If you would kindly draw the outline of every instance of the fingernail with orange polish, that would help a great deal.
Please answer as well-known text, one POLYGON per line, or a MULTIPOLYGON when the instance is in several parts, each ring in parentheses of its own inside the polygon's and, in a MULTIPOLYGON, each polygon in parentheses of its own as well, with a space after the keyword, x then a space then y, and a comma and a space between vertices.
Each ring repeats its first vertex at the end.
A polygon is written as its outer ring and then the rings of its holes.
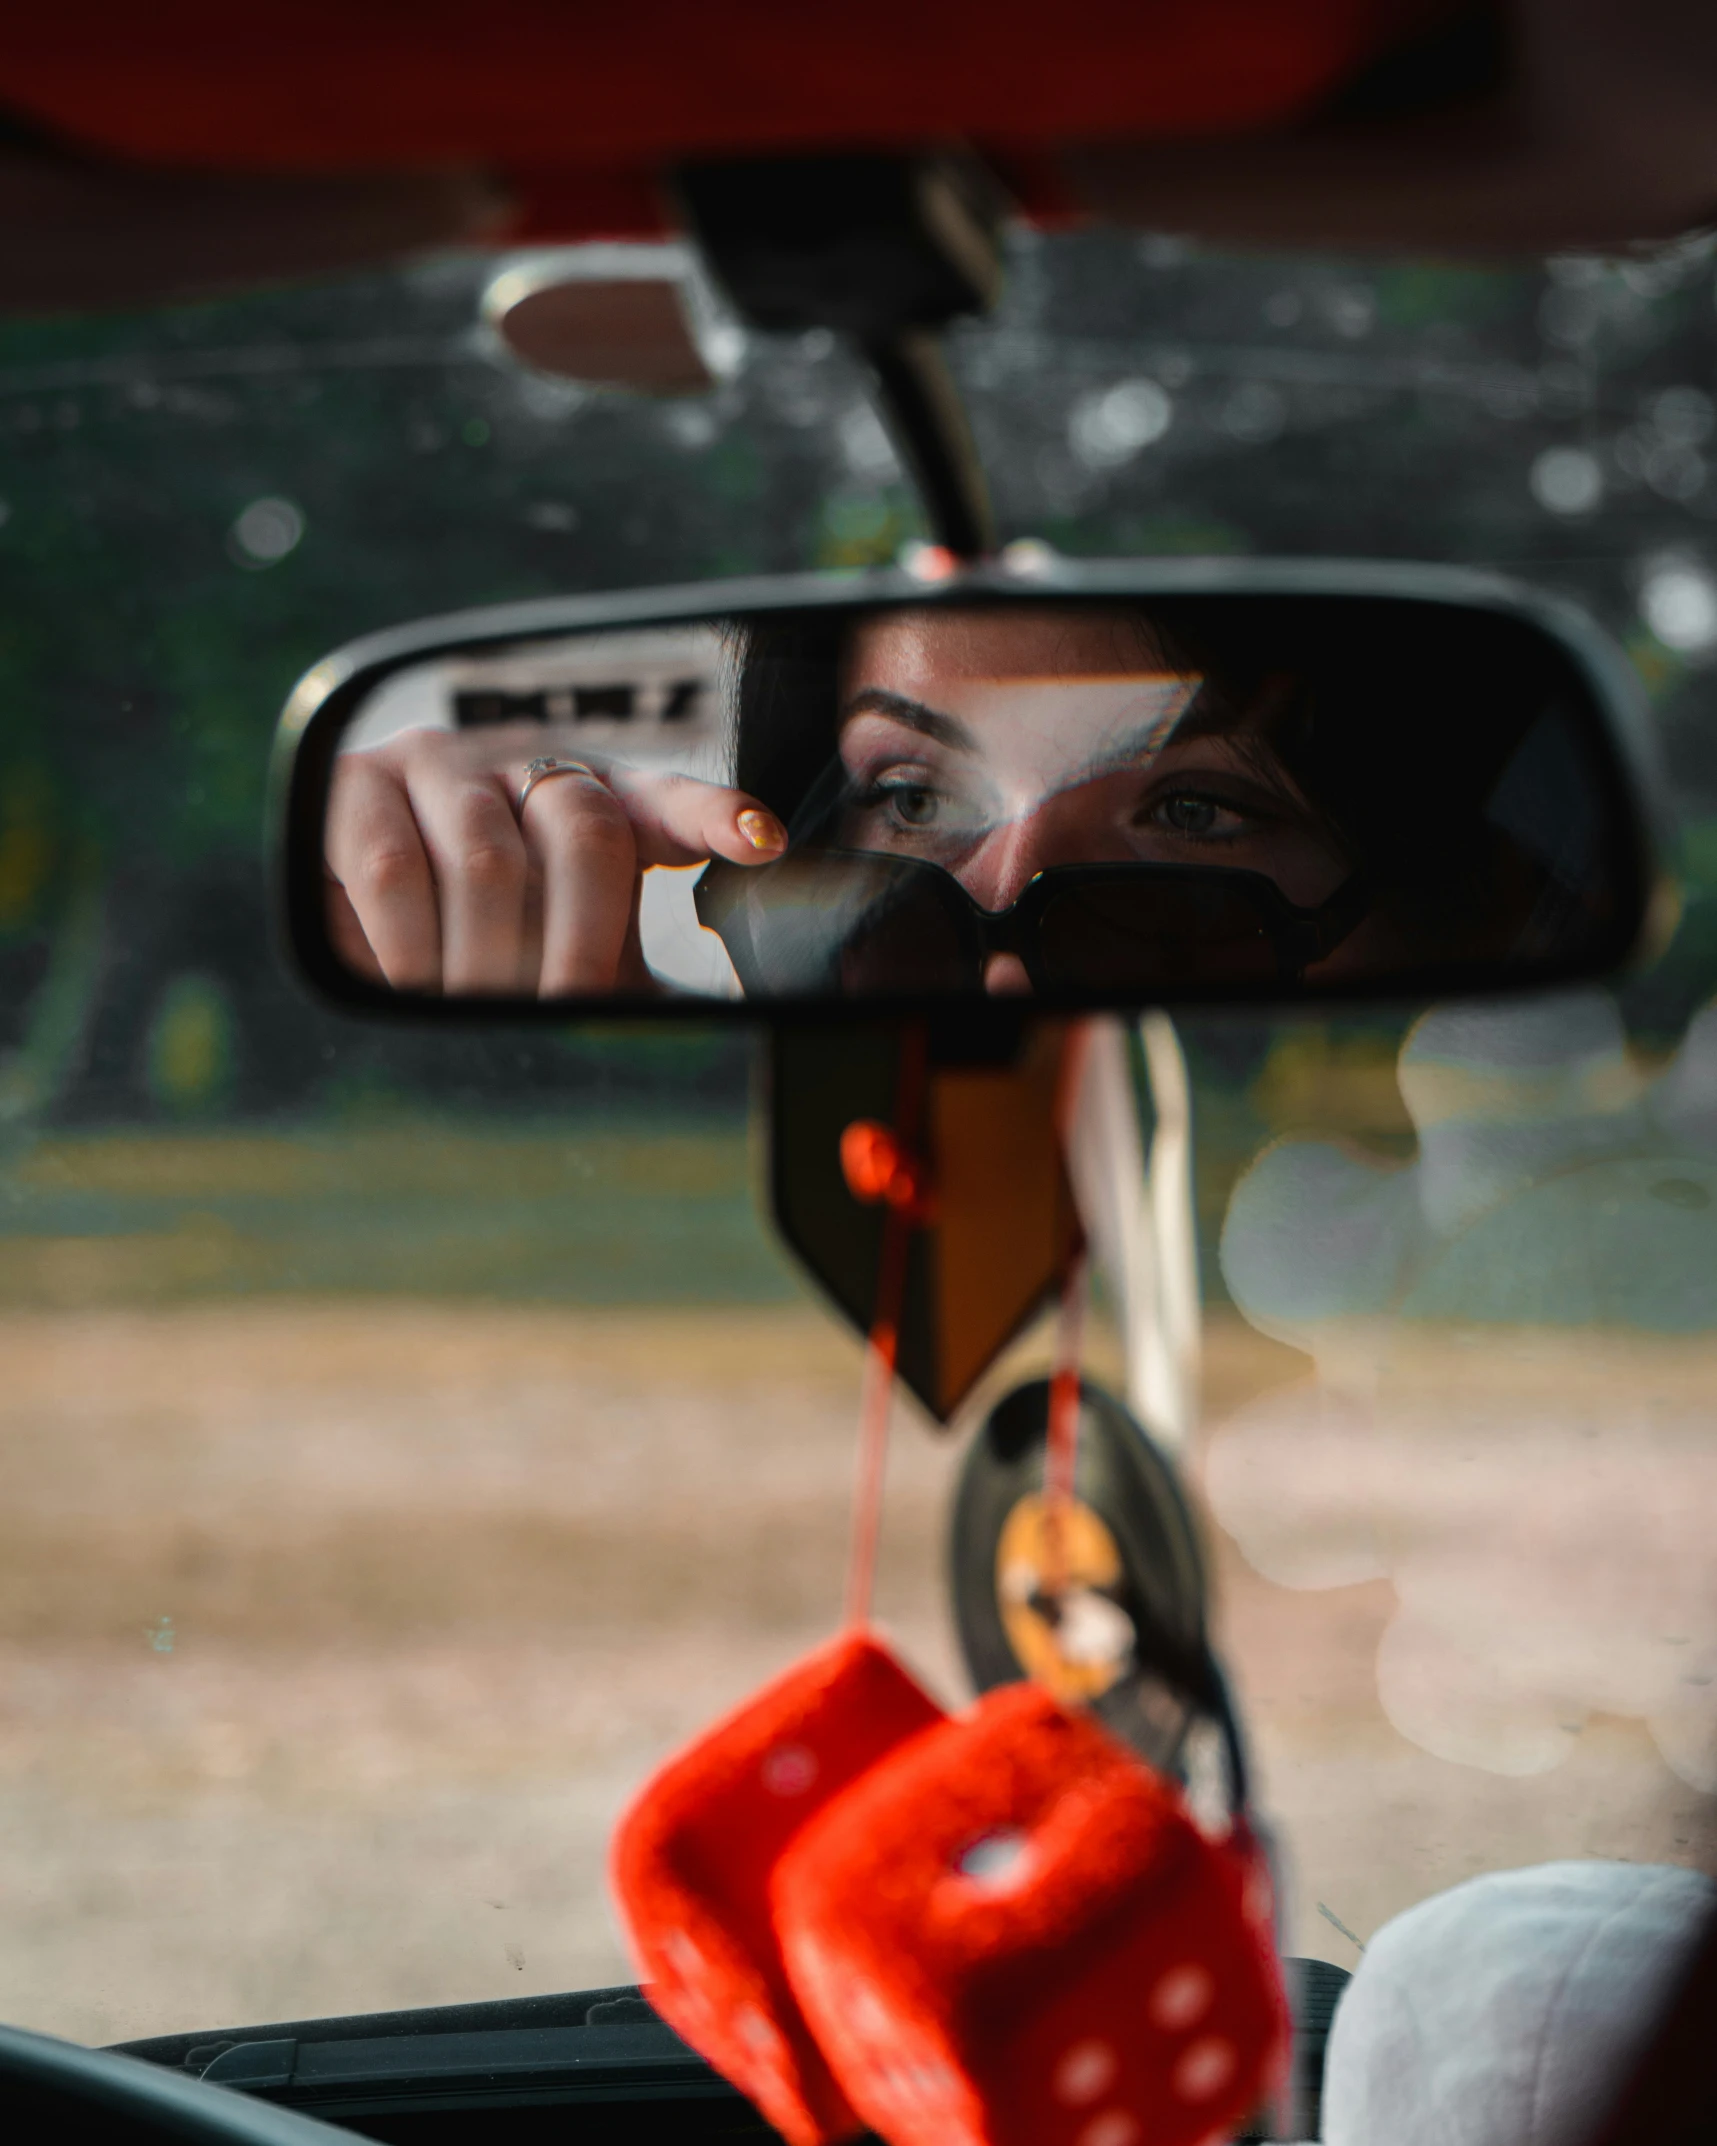
POLYGON ((761 852, 774 852, 785 848, 787 840, 786 831, 773 813, 762 809, 746 809, 737 815, 737 829, 753 848, 761 852))

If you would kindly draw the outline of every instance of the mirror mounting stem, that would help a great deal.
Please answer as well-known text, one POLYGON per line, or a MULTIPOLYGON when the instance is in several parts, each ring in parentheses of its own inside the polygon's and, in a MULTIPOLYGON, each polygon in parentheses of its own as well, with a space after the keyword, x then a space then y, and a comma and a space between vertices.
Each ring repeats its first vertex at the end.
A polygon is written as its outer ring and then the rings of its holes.
POLYGON ((995 550, 995 530, 988 489, 963 403, 939 336, 932 330, 904 329, 890 340, 865 347, 884 417, 916 482, 934 540, 960 560, 978 560, 995 550))
POLYGON ((678 177, 677 189, 689 228, 738 311, 758 327, 787 334, 823 328, 849 337, 868 362, 883 415, 920 493, 934 539, 960 559, 982 558, 995 548, 989 494, 963 405, 939 338, 948 321, 992 306, 1001 284, 999 194, 984 168, 968 157, 858 155, 763 159, 688 167, 678 177))

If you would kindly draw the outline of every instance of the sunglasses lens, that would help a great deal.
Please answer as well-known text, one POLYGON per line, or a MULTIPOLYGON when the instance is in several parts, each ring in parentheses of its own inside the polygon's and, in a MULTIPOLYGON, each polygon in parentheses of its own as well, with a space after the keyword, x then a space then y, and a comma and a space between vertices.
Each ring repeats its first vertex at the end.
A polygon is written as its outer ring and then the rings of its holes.
MULTIPOLYGON (((700 921, 720 934, 747 996, 942 996, 982 989, 983 951, 968 895, 945 873, 914 860, 880 854, 806 850, 760 868, 713 864, 695 894, 700 921)), ((1138 997, 1241 986, 1266 988, 1286 977, 1279 936, 1281 901, 1273 888, 1250 873, 1135 866, 1072 872, 1047 894, 1036 932, 1039 989, 1138 997)))
POLYGON ((843 943, 840 961, 840 987, 847 996, 944 995, 978 988, 980 973, 979 960, 966 947, 955 905, 946 901, 928 875, 914 874, 902 883, 891 900, 877 904, 843 943))
POLYGON ((948 901, 941 874, 912 860, 876 855, 806 851, 758 868, 711 866, 698 885, 697 902, 701 922, 720 934, 748 996, 820 995, 859 996, 943 994, 976 987, 978 962, 964 947, 957 902, 948 901))
POLYGON ((1038 938, 1047 989, 1145 994, 1236 985, 1265 986, 1283 975, 1283 963, 1267 919, 1266 905, 1249 874, 1133 868, 1111 875, 1094 874, 1057 890, 1043 907, 1038 938))

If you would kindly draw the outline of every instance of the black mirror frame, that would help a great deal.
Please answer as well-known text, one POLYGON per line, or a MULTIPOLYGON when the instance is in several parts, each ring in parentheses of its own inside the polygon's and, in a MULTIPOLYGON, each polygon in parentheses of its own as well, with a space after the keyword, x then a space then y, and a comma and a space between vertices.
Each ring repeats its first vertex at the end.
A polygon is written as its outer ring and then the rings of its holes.
MULTIPOLYGON (((1378 599, 1481 609, 1529 623, 1554 640, 1589 688, 1628 789, 1623 825, 1639 927, 1615 952, 1614 970, 1662 951, 1679 915, 1679 894, 1664 862, 1674 851, 1667 785, 1643 685, 1619 645, 1573 602, 1498 575, 1433 564, 1333 560, 1173 559, 1038 562, 1025 571, 1001 561, 948 568, 934 578, 898 568, 734 579, 513 603, 443 615, 355 640, 312 667, 292 689, 277 727, 270 772, 271 886, 284 957, 316 996, 342 1010, 390 1019, 470 1026, 744 1022, 761 1025, 913 1019, 964 1030, 1016 1030, 1023 1016, 1138 1010, 1134 997, 1074 1003, 870 997, 770 1004, 676 994, 545 1001, 396 994, 351 974, 335 957, 325 933, 319 878, 292 872, 293 855, 320 854, 326 801, 337 744, 359 706, 389 675, 427 659, 475 655, 548 635, 692 624, 720 615, 855 612, 877 607, 1230 596, 1378 599)), ((1476 986, 1470 975, 1428 968, 1383 990, 1363 979, 1319 989, 1315 1001, 1182 991, 1172 1004, 1269 1008, 1411 1003, 1424 998, 1529 992, 1596 979, 1589 963, 1570 964, 1513 985, 1476 986)))

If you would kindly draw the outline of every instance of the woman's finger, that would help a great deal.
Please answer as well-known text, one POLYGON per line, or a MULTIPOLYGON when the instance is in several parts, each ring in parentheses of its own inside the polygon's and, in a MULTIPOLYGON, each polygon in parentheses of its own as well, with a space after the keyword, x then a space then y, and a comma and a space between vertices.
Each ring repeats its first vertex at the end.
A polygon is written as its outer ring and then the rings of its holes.
POLYGON ((542 997, 601 994, 616 988, 637 899, 639 861, 633 827, 625 805, 596 773, 580 766, 535 783, 521 811, 521 824, 542 878, 542 953, 537 988, 542 997))
POLYGON ((787 831, 774 813, 746 792, 684 775, 615 768, 607 772, 606 780, 624 805, 633 829, 640 864, 685 866, 716 857, 744 865, 771 862, 787 847, 787 831))
POLYGON ((386 975, 359 922, 356 911, 343 886, 330 873, 324 879, 324 914, 328 942, 341 966, 349 973, 369 983, 386 986, 386 975))
POLYGON ((533 989, 548 997, 649 986, 636 926, 642 870, 650 864, 693 865, 713 856, 739 863, 768 863, 786 847, 786 832, 772 812, 743 791, 682 775, 576 765, 535 782, 521 808, 524 765, 473 753, 470 740, 428 730, 340 761, 326 844, 329 870, 345 897, 331 902, 331 921, 351 966, 364 971, 363 945, 395 988, 504 993, 533 989))
POLYGON ((528 867, 526 848, 502 772, 474 767, 450 742, 449 748, 418 749, 405 764, 406 792, 432 866, 439 897, 443 988, 450 993, 513 993, 525 986, 523 947, 528 867))
POLYGON ((440 910, 433 868, 400 775, 373 754, 355 753, 336 762, 323 847, 327 870, 343 891, 361 937, 372 951, 388 984, 400 991, 434 991, 440 988, 442 974, 440 910))

